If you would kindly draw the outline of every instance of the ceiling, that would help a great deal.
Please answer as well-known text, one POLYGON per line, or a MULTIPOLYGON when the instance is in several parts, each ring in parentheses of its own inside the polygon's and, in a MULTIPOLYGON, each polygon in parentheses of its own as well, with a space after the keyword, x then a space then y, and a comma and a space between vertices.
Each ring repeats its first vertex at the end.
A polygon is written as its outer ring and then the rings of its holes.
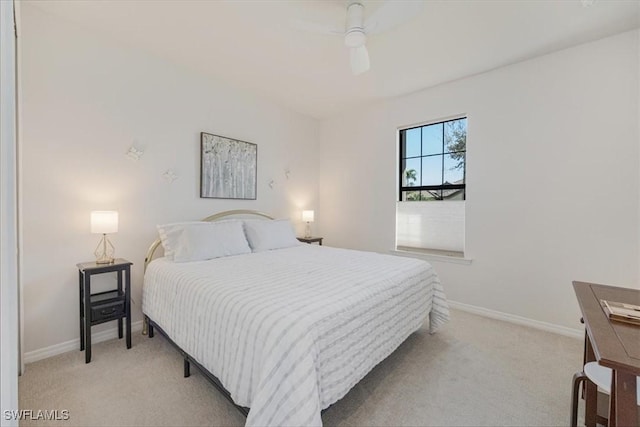
MULTIPOLYGON (((349 66, 349 53, 341 37, 305 32, 296 27, 299 20, 344 28, 346 0, 255 1, 131 0, 80 1, 49 0, 28 3, 45 11, 85 26, 226 83, 249 91, 304 114, 317 118, 325 118, 374 100, 401 95, 614 34, 638 28, 640 20, 640 1, 592 0, 473 0, 425 1, 423 9, 408 21, 386 32, 370 36, 367 42, 371 63, 371 70, 359 76, 352 76, 349 66)), ((382 5, 381 1, 365 0, 365 18, 382 5)))

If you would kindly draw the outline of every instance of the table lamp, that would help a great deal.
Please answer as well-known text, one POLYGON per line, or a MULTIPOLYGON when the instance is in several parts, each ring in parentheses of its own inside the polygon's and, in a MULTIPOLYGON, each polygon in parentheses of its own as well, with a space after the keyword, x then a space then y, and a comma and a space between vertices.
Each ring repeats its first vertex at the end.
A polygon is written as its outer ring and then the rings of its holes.
POLYGON ((310 223, 315 221, 314 220, 314 211, 312 210, 303 210, 302 213, 302 220, 306 222, 305 234, 304 238, 310 238, 311 236, 311 230, 310 223))
POLYGON ((102 234, 102 237, 97 246, 94 252, 97 264, 109 264, 114 262, 113 256, 115 251, 114 247, 107 237, 107 234, 118 232, 118 211, 91 211, 91 232, 95 234, 102 234))

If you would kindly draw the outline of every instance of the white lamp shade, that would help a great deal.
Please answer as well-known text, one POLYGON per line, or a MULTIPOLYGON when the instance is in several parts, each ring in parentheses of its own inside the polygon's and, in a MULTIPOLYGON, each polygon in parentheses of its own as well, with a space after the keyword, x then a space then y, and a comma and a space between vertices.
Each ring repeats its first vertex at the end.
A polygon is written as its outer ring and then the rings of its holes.
POLYGON ((91 211, 91 232, 98 234, 105 234, 116 233, 118 230, 118 211, 91 211))
POLYGON ((313 222, 314 220, 314 211, 312 210, 303 210, 302 213, 302 220, 305 222, 313 222))

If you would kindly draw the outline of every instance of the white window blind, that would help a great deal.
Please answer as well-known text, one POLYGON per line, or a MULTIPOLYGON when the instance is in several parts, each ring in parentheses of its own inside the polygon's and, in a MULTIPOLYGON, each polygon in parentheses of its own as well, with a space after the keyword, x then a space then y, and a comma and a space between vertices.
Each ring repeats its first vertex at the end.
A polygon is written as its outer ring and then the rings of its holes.
POLYGON ((396 247, 402 247, 441 250, 446 251, 464 252, 465 201, 448 201, 444 202, 434 201, 410 201, 406 202, 397 202, 396 221, 396 247))

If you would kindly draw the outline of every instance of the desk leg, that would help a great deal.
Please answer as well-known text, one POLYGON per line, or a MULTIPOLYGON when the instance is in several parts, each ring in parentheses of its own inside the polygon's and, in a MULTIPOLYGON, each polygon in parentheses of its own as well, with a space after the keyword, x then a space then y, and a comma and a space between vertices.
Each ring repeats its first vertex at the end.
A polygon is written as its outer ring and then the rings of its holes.
POLYGON ((609 416, 609 427, 624 426, 638 426, 636 399, 636 375, 634 374, 618 370, 614 370, 612 376, 609 416))
MULTIPOLYGON (((117 273, 117 288, 119 292, 122 292, 123 288, 122 283, 122 270, 118 270, 117 273)), ((123 322, 122 318, 117 319, 118 325, 118 338, 121 339, 123 338, 123 322)))
POLYGON ((80 332, 80 351, 83 351, 85 348, 85 340, 84 333, 85 335, 84 320, 84 295, 83 290, 84 286, 83 273, 79 270, 79 316, 80 326, 79 324, 80 332))
POLYGON ((127 266, 125 272, 125 298, 126 320, 126 343, 127 349, 131 349, 131 277, 130 266, 127 266))
MULTIPOLYGON (((585 390, 585 423, 586 427, 596 427, 597 413, 597 386, 587 379, 585 390)), ((596 360, 592 345, 587 333, 585 331, 585 363, 596 360)))
POLYGON ((85 274, 84 277, 84 324, 85 334, 85 363, 90 363, 91 359, 91 316, 90 309, 91 311, 90 297, 91 293, 90 288, 90 274, 85 274))

